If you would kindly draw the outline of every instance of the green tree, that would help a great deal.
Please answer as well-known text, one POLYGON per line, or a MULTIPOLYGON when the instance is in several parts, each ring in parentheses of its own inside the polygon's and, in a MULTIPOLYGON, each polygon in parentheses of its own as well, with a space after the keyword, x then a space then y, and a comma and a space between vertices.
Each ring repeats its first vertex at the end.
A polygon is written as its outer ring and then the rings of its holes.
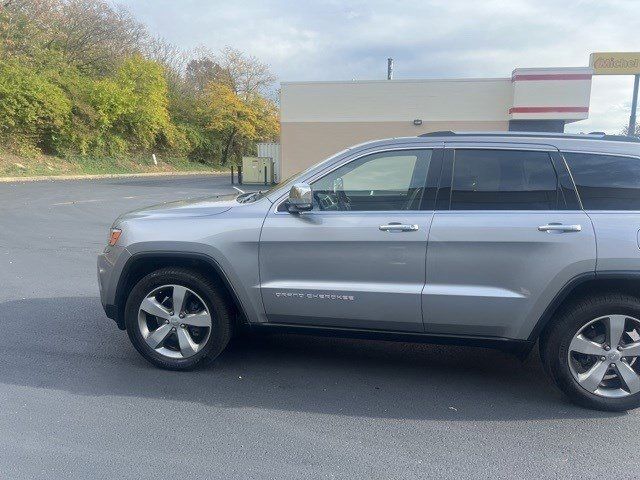
POLYGON ((72 105, 62 89, 43 76, 17 62, 3 61, 0 65, 0 138, 4 144, 8 145, 20 153, 34 154, 34 149, 39 148, 45 151, 54 152, 56 144, 63 133, 70 117, 72 105))
POLYGON ((118 71, 115 81, 122 90, 122 94, 127 97, 127 107, 123 111, 115 125, 117 132, 130 140, 134 149, 147 150, 153 147, 160 138, 170 144, 173 131, 168 109, 168 90, 162 67, 156 63, 138 55, 126 60, 118 71))
POLYGON ((115 6, 109 0, 3 0, 0 6, 0 147, 23 152, 36 153, 40 151, 65 156, 79 155, 116 156, 159 151, 209 162, 234 160, 253 150, 255 141, 276 139, 278 133, 277 108, 269 97, 274 79, 267 66, 237 50, 228 48, 215 55, 201 49, 190 62, 191 55, 160 39, 155 39, 125 10, 115 6))
POLYGON ((124 60, 113 76, 92 79, 76 70, 67 71, 57 77, 58 81, 74 100, 70 122, 58 145, 58 153, 69 155, 75 154, 105 156, 118 156, 134 152, 143 152, 159 148, 160 144, 170 149, 176 133, 176 127, 172 124, 168 110, 167 86, 162 67, 156 63, 137 55, 124 60))

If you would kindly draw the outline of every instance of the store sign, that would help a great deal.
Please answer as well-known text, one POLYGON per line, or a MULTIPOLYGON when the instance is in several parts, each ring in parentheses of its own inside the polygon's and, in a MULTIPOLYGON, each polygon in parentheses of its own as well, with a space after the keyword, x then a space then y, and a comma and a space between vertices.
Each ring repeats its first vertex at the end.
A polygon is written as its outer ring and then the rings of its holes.
POLYGON ((590 65, 594 70, 594 74, 599 75, 636 75, 640 74, 640 52, 597 52, 590 55, 590 65))

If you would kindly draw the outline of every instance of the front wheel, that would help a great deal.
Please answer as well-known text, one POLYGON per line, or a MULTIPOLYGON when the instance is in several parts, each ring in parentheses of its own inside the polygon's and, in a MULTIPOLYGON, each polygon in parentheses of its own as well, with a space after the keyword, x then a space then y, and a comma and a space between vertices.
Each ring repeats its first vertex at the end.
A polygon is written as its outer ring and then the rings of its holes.
POLYGON ((226 298, 216 285, 200 273, 185 268, 165 268, 148 274, 137 283, 129 295, 125 309, 125 319, 128 335, 133 345, 143 357, 158 367, 174 370, 185 370, 193 368, 207 359, 213 359, 221 353, 229 341, 231 312, 226 298))
POLYGON ((574 402, 584 407, 609 411, 624 411, 640 407, 640 299, 628 295, 612 293, 585 298, 563 309, 541 338, 540 348, 545 367, 559 388, 574 402))

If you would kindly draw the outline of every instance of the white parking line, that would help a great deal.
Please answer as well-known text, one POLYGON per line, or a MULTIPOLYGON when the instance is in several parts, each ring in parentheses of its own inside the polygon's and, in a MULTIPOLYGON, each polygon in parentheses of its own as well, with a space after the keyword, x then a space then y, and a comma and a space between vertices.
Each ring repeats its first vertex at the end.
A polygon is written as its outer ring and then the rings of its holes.
MULTIPOLYGON (((78 200, 56 203, 50 205, 53 206, 64 206, 80 204, 85 203, 90 203, 111 201, 115 200, 112 197, 107 199, 94 199, 78 200)), ((138 198, 142 196, 127 196, 121 197, 115 199, 128 199, 126 200, 138 198)))

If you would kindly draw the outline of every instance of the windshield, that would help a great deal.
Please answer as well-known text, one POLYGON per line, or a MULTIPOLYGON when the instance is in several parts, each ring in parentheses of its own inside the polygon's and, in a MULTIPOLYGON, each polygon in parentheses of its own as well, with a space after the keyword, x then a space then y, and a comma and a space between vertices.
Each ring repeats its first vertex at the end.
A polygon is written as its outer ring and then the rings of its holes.
POLYGON ((240 193, 235 199, 240 203, 250 203, 255 201, 261 198, 274 192, 293 180, 298 177, 305 173, 312 168, 316 166, 315 164, 314 166, 290 176, 283 180, 275 184, 266 190, 262 190, 253 192, 240 193))
POLYGON ((262 190, 254 192, 250 192, 240 193, 235 199, 240 203, 250 203, 254 202, 263 197, 277 190, 297 176, 302 172, 299 172, 275 184, 270 188, 266 190, 262 190))
POLYGON ((265 195, 272 193, 291 181, 301 175, 304 171, 302 172, 298 172, 290 176, 285 179, 280 181, 264 192, 265 195))
POLYGON ((290 176, 274 185, 270 188, 261 192, 261 196, 257 198, 264 196, 267 196, 275 192, 288 184, 294 184, 298 178, 306 176, 310 172, 332 161, 350 149, 345 149, 341 151, 334 154, 318 163, 312 165, 304 170, 290 176))
POLYGON ((258 200, 275 192, 289 183, 294 183, 296 179, 307 174, 309 172, 316 168, 321 166, 331 161, 350 149, 345 149, 329 157, 322 161, 311 166, 304 170, 292 175, 272 186, 268 189, 255 192, 248 192, 239 194, 235 199, 240 203, 250 203, 258 200))

